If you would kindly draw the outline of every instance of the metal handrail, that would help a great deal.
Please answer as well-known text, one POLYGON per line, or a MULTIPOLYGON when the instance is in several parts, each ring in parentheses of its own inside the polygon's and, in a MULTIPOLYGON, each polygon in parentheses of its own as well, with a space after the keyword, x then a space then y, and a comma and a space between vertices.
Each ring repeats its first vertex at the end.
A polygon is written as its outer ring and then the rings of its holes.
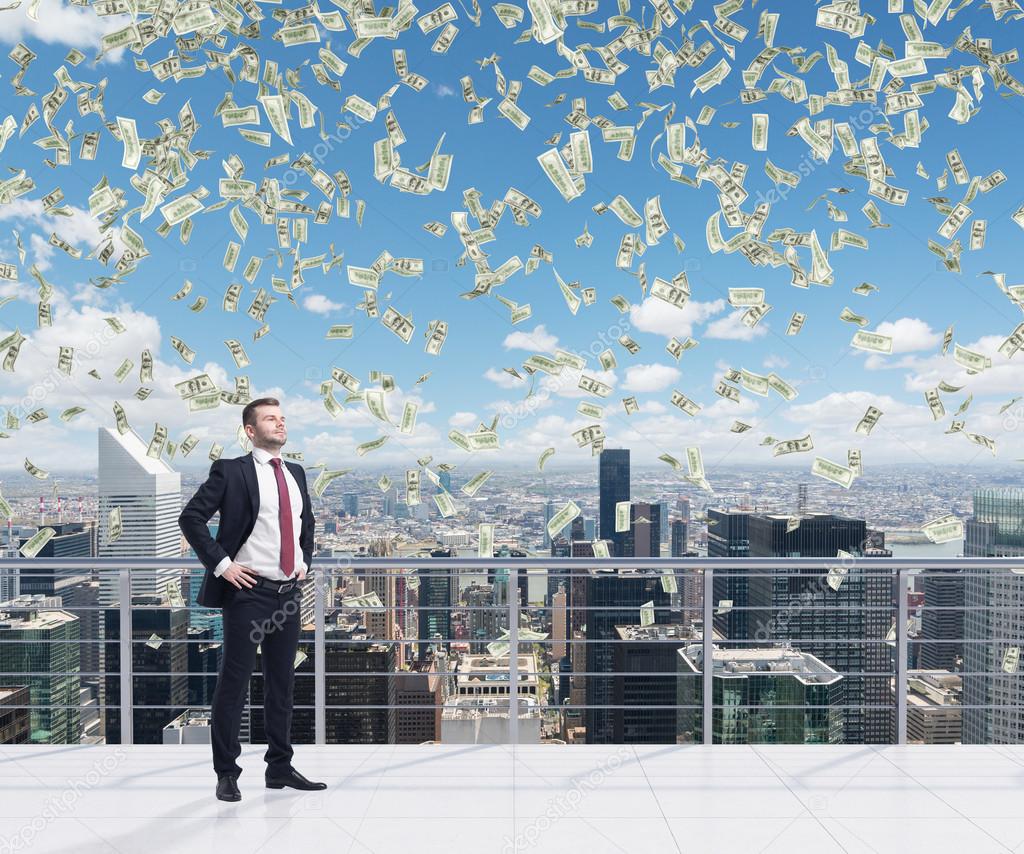
MULTIPOLYGON (((757 571, 804 570, 828 571, 840 558, 656 558, 528 557, 466 558, 333 556, 313 558, 310 577, 314 592, 314 728, 316 744, 326 743, 326 709, 349 706, 326 706, 325 647, 347 641, 326 639, 326 573, 315 571, 438 570, 479 572, 484 570, 537 569, 638 570, 702 571, 704 582, 702 607, 681 609, 702 612, 704 627, 713 625, 716 607, 712 592, 715 570, 729 570, 731 578, 760 577, 757 571), (736 570, 754 571, 754 576, 736 570)), ((890 574, 897 582, 895 638, 848 639, 822 638, 827 643, 896 644, 896 672, 876 675, 895 677, 898 744, 907 742, 908 643, 957 643, 956 639, 909 641, 907 626, 909 609, 904 587, 910 572, 957 568, 965 576, 1002 569, 1024 574, 1024 557, 977 558, 955 557, 911 558, 854 557, 849 567, 890 574)), ((131 573, 156 569, 202 569, 198 558, 0 558, 0 568, 118 571, 118 602, 131 603, 131 573)), ((121 708, 121 743, 132 743, 133 697, 132 645, 143 642, 132 637, 131 612, 148 606, 119 608, 120 704, 101 708, 121 708)), ((555 643, 554 639, 537 641, 519 639, 520 573, 508 572, 508 637, 499 639, 509 644, 509 686, 518 685, 518 657, 521 645, 555 643)), ((713 667, 702 667, 703 741, 713 741, 713 667)), ((521 705, 529 701, 517 692, 509 697, 508 731, 510 743, 517 743, 521 705)), ((530 709, 593 709, 638 708, 634 706, 531 704, 530 709)), ((700 640, 704 661, 711 661, 715 640, 713 632, 704 631, 700 640)), ((833 607, 795 605, 760 610, 837 610, 833 607)), ((565 639, 561 643, 622 643, 621 639, 565 639)), ((842 611, 893 610, 884 606, 842 606, 842 611)), ((459 606, 459 610, 500 611, 504 606, 459 606)), ((958 641, 965 643, 1016 642, 1012 639, 984 638, 958 641)), ((416 638, 394 640, 369 638, 358 642, 416 643, 416 638)), ((982 607, 972 609, 930 605, 935 610, 996 610, 982 607)), ((584 606, 587 611, 617 610, 616 606, 584 606)), ((424 709, 438 706, 401 705, 380 708, 424 709)), ((838 708, 892 708, 852 703, 838 708)), ((437 611, 437 606, 418 606, 406 610, 437 611)), ((526 605, 525 610, 550 610, 550 606, 526 605)), ((71 606, 68 610, 93 610, 101 606, 71 606)), ((727 638, 718 643, 742 643, 743 639, 727 638)), ((737 606, 735 611, 758 610, 753 606, 737 606)), ((354 610, 388 611, 385 607, 354 610)), ((656 610, 678 610, 657 605, 656 610)), ((488 639, 467 639, 474 644, 488 639)), ((613 678, 617 673, 600 673, 613 678)))
MULTIPOLYGON (((493 558, 461 557, 457 558, 395 557, 313 556, 313 566, 343 567, 347 569, 408 569, 427 568, 450 569, 506 569, 510 566, 541 569, 583 567, 597 569, 713 568, 718 569, 779 569, 782 565, 799 569, 827 569, 838 562, 840 558, 784 557, 772 558, 758 557, 736 558, 703 557, 609 558, 575 557, 503 557, 493 558)), ((178 558, 147 557, 129 558, 100 557, 96 558, 0 558, 0 569, 27 566, 65 569, 102 567, 116 569, 203 568, 198 558, 183 556, 178 558)), ((1024 574, 1024 557, 928 557, 922 558, 856 557, 852 565, 874 568, 931 569, 989 569, 1019 569, 1024 574)))

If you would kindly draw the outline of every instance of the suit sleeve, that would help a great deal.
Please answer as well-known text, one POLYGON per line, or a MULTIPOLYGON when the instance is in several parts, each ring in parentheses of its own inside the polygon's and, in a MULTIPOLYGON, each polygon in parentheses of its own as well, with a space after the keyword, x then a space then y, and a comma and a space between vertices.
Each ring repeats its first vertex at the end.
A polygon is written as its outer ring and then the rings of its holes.
POLYGON ((298 466, 302 474, 303 507, 301 519, 302 523, 300 535, 300 545, 302 552, 302 557, 307 569, 310 569, 315 542, 315 525, 304 467, 298 466))
POLYGON ((218 459, 212 462, 208 478, 199 488, 182 511, 178 519, 179 526, 187 541, 205 567, 212 572, 216 570, 225 558, 231 559, 226 551, 210 534, 207 522, 221 507, 226 485, 223 460, 218 459))

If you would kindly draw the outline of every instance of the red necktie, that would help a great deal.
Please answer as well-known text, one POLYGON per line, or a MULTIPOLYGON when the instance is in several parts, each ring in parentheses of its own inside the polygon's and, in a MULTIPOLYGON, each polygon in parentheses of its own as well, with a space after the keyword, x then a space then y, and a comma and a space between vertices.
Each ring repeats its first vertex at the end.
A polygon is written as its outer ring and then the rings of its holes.
POLYGON ((280 566, 286 577, 290 577, 294 569, 294 541, 291 504, 287 485, 281 465, 281 459, 275 457, 270 460, 275 472, 277 482, 279 502, 279 516, 281 540, 280 566))

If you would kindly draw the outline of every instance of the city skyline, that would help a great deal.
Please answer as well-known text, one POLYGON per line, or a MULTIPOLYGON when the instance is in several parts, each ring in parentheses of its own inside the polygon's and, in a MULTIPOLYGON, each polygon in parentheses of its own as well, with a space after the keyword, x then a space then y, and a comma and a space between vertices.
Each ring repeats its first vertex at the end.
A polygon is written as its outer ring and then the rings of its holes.
MULTIPOLYGON (((349 743, 469 743, 496 738, 507 727, 510 606, 520 622, 518 651, 526 677, 519 734, 531 744, 554 740, 592 744, 696 742, 702 730, 695 690, 709 627, 715 695, 714 742, 888 744, 899 728, 889 676, 897 667, 891 645, 902 596, 907 598, 908 694, 915 734, 927 742, 1015 743, 1020 716, 1016 676, 1006 671, 1020 620, 1001 615, 1002 603, 1019 597, 1024 577, 1013 573, 982 581, 954 569, 904 575, 901 587, 888 567, 847 568, 841 575, 782 566, 757 575, 713 566, 722 557, 881 557, 898 555, 870 514, 843 512, 821 500, 847 491, 795 477, 788 485, 790 509, 757 507, 755 484, 742 480, 720 510, 703 489, 644 498, 652 479, 632 470, 630 449, 604 449, 588 479, 590 500, 579 495, 580 483, 561 484, 586 510, 557 532, 549 524, 560 501, 484 497, 467 505, 468 531, 425 501, 409 507, 394 487, 363 505, 361 492, 337 490, 318 500, 314 555, 343 559, 320 595, 307 586, 299 605, 302 629, 297 658, 297 743, 314 741, 315 622, 319 606, 327 623, 328 740, 349 743), (580 557, 580 566, 560 572, 499 569, 460 572, 429 567, 430 559, 478 556, 485 525, 492 525, 490 555, 514 558, 547 555, 580 557), (593 568, 585 565, 605 540, 613 557, 703 557, 703 567, 685 570, 593 568), (389 556, 428 558, 416 571, 365 569, 365 560, 389 556), (984 710, 953 718, 949 708, 963 696, 984 710), (757 715, 726 710, 744 698, 756 698, 757 715), (944 615, 970 604, 979 608, 960 621, 944 615), (714 601, 713 625, 704 626, 705 596, 714 601), (716 573, 709 587, 704 567, 716 573), (510 602, 513 579, 520 595, 510 602)), ((114 576, 87 570, 33 572, 4 571, 0 626, 11 638, 58 630, 46 651, 57 663, 43 668, 28 645, 4 645, 3 698, 28 687, 33 706, 58 693, 75 709, 72 715, 36 714, 7 728, 18 738, 39 741, 117 740, 123 724, 118 709, 123 599, 114 576), (55 671, 20 681, 15 674, 30 668, 55 671), (88 635, 102 641, 100 651, 78 641, 88 635)), ((133 573, 132 667, 135 673, 133 731, 137 743, 200 741, 210 721, 204 713, 223 643, 218 625, 194 603, 202 573, 170 569, 133 573)), ((102 465, 94 517, 60 524, 39 551, 39 557, 191 556, 174 523, 182 479, 165 460, 152 458, 140 437, 104 428, 97 433, 102 465)), ((1024 489, 986 487, 970 489, 971 509, 961 540, 946 542, 969 556, 1024 555, 1024 489)), ((244 735, 257 742, 264 734, 259 679, 252 684, 244 735)), ((16 555, 38 536, 39 526, 20 517, 4 554, 16 555)), ((460 482, 447 470, 444 487, 457 490, 460 482)), ((915 529, 889 529, 898 543, 915 529)))

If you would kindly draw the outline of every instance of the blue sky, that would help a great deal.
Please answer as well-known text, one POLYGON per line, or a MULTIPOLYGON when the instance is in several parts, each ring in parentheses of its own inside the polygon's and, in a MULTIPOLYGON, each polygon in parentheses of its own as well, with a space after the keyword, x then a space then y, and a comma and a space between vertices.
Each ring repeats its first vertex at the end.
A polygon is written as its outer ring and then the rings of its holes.
MULTIPOLYGON (((326 43, 349 64, 338 93, 319 85, 305 66, 300 88, 324 113, 329 142, 291 120, 292 148, 275 135, 269 148, 249 144, 211 114, 232 86, 219 69, 177 84, 135 70, 130 52, 92 64, 99 38, 119 23, 45 0, 37 24, 22 9, 1 13, 0 40, 25 42, 40 55, 24 78, 40 103, 70 46, 80 47, 89 58, 68 73, 77 81, 106 80, 105 118, 135 117, 140 137, 154 136, 159 118, 174 118, 187 99, 201 125, 191 149, 212 152, 189 173, 188 190, 204 185, 215 203, 223 162, 233 153, 244 159, 246 180, 285 179, 288 165, 263 170, 268 157, 309 152, 328 174, 344 168, 366 209, 363 225, 334 215, 327 226, 310 225, 303 258, 334 248, 346 258, 327 275, 309 268, 292 305, 281 295, 266 316, 272 333, 254 343, 255 322, 244 313, 256 290, 240 278, 246 259, 276 249, 275 231, 245 210, 250 230, 234 275, 221 266, 227 240, 237 239, 226 210, 196 216, 189 245, 154 234, 161 215, 129 220, 151 253, 123 283, 103 291, 87 282, 104 270, 95 262, 71 260, 45 243, 53 229, 87 253, 100 238, 86 199, 102 175, 127 192, 127 211, 143 202, 121 162, 122 146, 104 128, 97 161, 79 162, 76 139, 71 166, 50 170, 36 141, 47 133, 41 120, 2 152, 6 167, 27 170, 37 188, 0 211, 0 260, 19 265, 20 282, 1 284, 0 339, 17 326, 27 337, 14 373, 0 373, 0 404, 22 415, 22 428, 1 441, 3 466, 18 469, 26 456, 43 469, 95 466, 96 427, 114 424, 111 403, 118 399, 145 440, 159 421, 178 442, 190 431, 202 441, 181 467, 205 467, 211 441, 237 456, 238 406, 190 417, 172 383, 204 371, 229 392, 236 374, 249 375, 254 395, 281 396, 291 429, 288 447, 332 468, 381 467, 397 474, 428 453, 467 472, 532 462, 546 446, 558 449, 548 465, 591 465, 589 448, 578 448, 569 433, 594 421, 575 412, 580 399, 605 405, 606 447, 629 446, 640 464, 699 445, 713 482, 714 466, 752 462, 809 467, 815 454, 843 463, 848 448, 862 448, 865 469, 894 462, 1010 464, 1024 455, 1024 405, 997 410, 1023 391, 1020 369, 995 351, 1022 318, 983 270, 1002 272, 1016 285, 1021 231, 1009 216, 1020 206, 1022 107, 986 75, 980 109, 965 125, 948 118, 956 93, 940 87, 918 112, 930 123, 919 148, 898 149, 877 135, 892 185, 910 190, 905 208, 877 202, 888 229, 871 229, 860 209, 868 199, 866 180, 846 173, 838 139, 829 162, 811 164, 806 143, 785 131, 808 110, 773 94, 753 106, 739 103, 740 72, 765 45, 755 35, 763 4, 732 16, 749 30, 725 83, 690 99, 692 80, 724 56, 719 48, 699 69, 677 70, 674 86, 647 91, 650 57, 621 53, 629 67, 612 86, 588 84, 579 76, 540 87, 526 76, 533 64, 553 73, 567 65, 552 45, 512 44, 530 19, 508 31, 486 7, 478 29, 459 8, 459 34, 446 56, 429 50, 440 29, 424 36, 415 25, 396 41, 377 39, 356 59, 344 52, 353 34, 321 31, 321 43, 284 49, 269 37, 278 26, 268 18, 257 51, 286 69, 313 62, 326 43), (774 186, 764 174, 765 157, 786 170, 812 165, 798 187, 774 202, 763 236, 780 227, 816 232, 823 247, 840 226, 870 239, 870 248, 829 252, 835 284, 794 288, 788 267, 753 267, 740 255, 708 252, 704 224, 718 204, 715 187, 674 183, 649 157, 666 112, 653 113, 639 131, 631 163, 590 127, 594 164, 582 196, 565 203, 536 163, 553 133, 575 130, 564 121, 574 97, 586 97, 588 115, 634 125, 641 117, 640 101, 675 106, 675 122, 713 105, 716 116, 698 133, 711 158, 747 163, 745 214, 774 186), (543 205, 542 217, 521 229, 506 211, 487 250, 493 269, 515 254, 525 263, 534 243, 551 252, 561 278, 597 289, 597 302, 571 315, 546 262, 530 276, 518 273, 494 292, 532 308, 532 318, 513 326, 507 308, 492 297, 468 301, 458 295, 473 288, 473 265, 455 267, 462 248, 451 222, 451 211, 466 210, 462 191, 474 186, 485 209, 513 186, 543 205), (386 135, 383 110, 370 124, 340 109, 351 93, 372 102, 397 81, 390 52, 405 49, 409 68, 430 81, 421 93, 400 85, 390 104, 408 141, 397 150, 406 169, 426 163, 443 133, 442 152, 455 156, 448 188, 423 197, 374 181, 372 144, 386 135), (693 295, 683 311, 641 294, 637 278, 614 267, 625 225, 610 211, 599 216, 591 208, 622 193, 638 211, 657 194, 671 233, 642 257, 649 280, 686 271, 693 295), (926 247, 944 218, 925 198, 960 200, 967 186, 935 187, 955 146, 972 178, 1002 169, 1008 182, 971 202, 971 218, 988 220, 986 247, 961 255, 962 273, 950 274, 926 247), (371 369, 394 375, 397 386, 386 405, 396 423, 407 399, 420 404, 417 430, 408 437, 372 418, 359 403, 332 420, 319 400, 319 385, 334 365, 367 381, 371 369), (382 251, 425 260, 421 279, 385 274, 378 291, 379 304, 412 316, 417 329, 409 346, 357 308, 363 290, 347 284, 346 265, 369 266, 382 251), (589 355, 587 371, 615 388, 603 402, 577 392, 574 382, 538 383, 532 403, 524 400, 528 386, 500 370, 557 347, 589 355), (739 405, 714 395, 715 383, 729 367, 779 375, 799 389, 792 403, 743 391, 739 405), (523 81, 518 104, 532 119, 522 133, 499 114, 494 69, 477 62, 494 52, 505 79, 523 81), (870 319, 866 328, 894 336, 893 356, 869 356, 848 346, 857 326, 838 320, 844 306, 870 319), (730 287, 764 287, 772 310, 752 332, 725 302, 730 287), (498 414, 502 451, 468 455, 446 439, 452 427, 468 432, 498 414), (993 356, 993 368, 971 377, 941 351, 942 332, 953 323, 955 342, 993 356), (53 328, 36 330, 37 287, 27 270, 34 261, 55 289, 53 328), (994 438, 998 455, 944 431, 966 395, 973 394, 964 429, 994 438), (469 125, 458 79, 467 74, 487 104, 482 124, 469 125), (815 452, 774 458, 763 438, 792 439, 811 433, 815 452), (943 396, 947 416, 934 422, 922 394, 941 380, 966 388, 943 396), (156 359, 153 394, 137 401, 139 353, 148 346, 156 359), (38 200, 59 185, 76 214, 68 220, 46 216, 38 200), (427 323, 446 319, 451 331, 439 357, 423 353, 427 323), (84 358, 69 379, 54 372, 59 344, 74 345, 84 358), (751 149, 751 113, 770 114, 768 153, 751 149), (870 438, 852 432, 868 404, 885 412, 870 438), (669 405, 675 388, 705 407, 694 420, 669 405), (223 292, 232 281, 245 285, 236 315, 221 311, 223 292), (253 364, 239 372, 222 342, 240 339, 253 364), (677 362, 664 349, 671 335, 700 341, 677 362), (337 322, 355 325, 353 341, 324 341, 326 329, 337 322), (353 447, 386 432, 392 437, 382 449, 358 459, 353 447), (827 196, 849 219, 833 223, 819 195, 840 186, 852 192, 827 196), (198 353, 188 367, 169 345, 174 334, 198 353), (102 318, 114 314, 129 328, 120 336, 104 335, 102 318), (794 310, 808 315, 800 335, 783 334, 794 310), (609 346, 618 368, 602 373, 595 353, 609 346), (642 346, 631 356, 613 340, 625 332, 642 346), (441 240, 421 228, 432 219, 450 226, 441 240), (123 384, 112 376, 125 357, 136 365, 123 384), (67 425, 57 415, 72 404, 88 410, 67 425), (618 90, 631 109, 616 113, 605 99, 618 90), (18 229, 29 256, 19 264, 11 229, 18 229), (50 420, 29 425, 23 416, 41 405, 50 420), (627 417, 620 399, 635 394, 641 411, 627 417), (588 249, 574 245, 586 222, 594 241, 588 249), (623 315, 608 301, 618 293, 634 306, 623 315), (880 288, 866 298, 850 291, 865 280, 880 288), (194 289, 183 301, 169 300, 188 278, 194 289), (166 94, 157 106, 141 100, 150 87, 166 94), (744 434, 728 432, 735 418, 754 426, 744 434), (198 315, 188 308, 200 294, 210 301, 198 315), (98 354, 86 359, 90 340, 98 340, 98 354), (677 253, 672 232, 687 244, 677 253), (914 174, 919 161, 930 179, 914 174)), ((808 54, 832 44, 855 82, 869 73, 853 56, 860 40, 815 27, 812 5, 782 4, 775 46, 803 46, 808 54)), ((1021 46, 1020 25, 970 5, 950 22, 924 27, 924 39, 949 46, 967 25, 997 53, 1021 46)), ((877 11, 863 41, 905 50, 898 16, 877 11)), ((73 94, 54 120, 60 130, 73 117, 75 133, 102 128, 96 115, 78 117, 73 94)), ((871 136, 856 108, 828 107, 812 118, 854 122, 858 141, 871 136)), ((811 93, 823 94, 836 86, 824 56, 803 78, 811 93)), ((602 45, 615 35, 581 29, 569 17, 565 43, 602 45)), ((31 100, 6 87, 0 112, 20 124, 31 100)), ((905 85, 978 60, 956 51, 905 85)), ((683 30, 716 17, 707 2, 681 17, 683 30)), ((256 105, 256 86, 239 83, 232 89, 237 106, 256 105)), ((270 256, 254 285, 270 288, 270 275, 289 276, 270 256)), ((758 84, 796 70, 783 54, 758 84)), ((163 59, 175 44, 166 39, 144 51, 150 63, 163 59)), ((291 187, 307 190, 313 207, 324 198, 301 172, 291 187)), ((662 34, 669 50, 680 46, 679 23, 662 34)), ((879 107, 874 118, 902 130, 903 114, 885 117, 879 107)), ((617 5, 602 2, 592 22, 617 14, 617 5)), ((628 13, 650 22, 651 6, 628 13)), ((810 252, 800 249, 800 264, 810 270, 810 252)), ((956 235, 969 245, 970 222, 956 235)), ((17 68, 4 59, 7 82, 17 68)))

